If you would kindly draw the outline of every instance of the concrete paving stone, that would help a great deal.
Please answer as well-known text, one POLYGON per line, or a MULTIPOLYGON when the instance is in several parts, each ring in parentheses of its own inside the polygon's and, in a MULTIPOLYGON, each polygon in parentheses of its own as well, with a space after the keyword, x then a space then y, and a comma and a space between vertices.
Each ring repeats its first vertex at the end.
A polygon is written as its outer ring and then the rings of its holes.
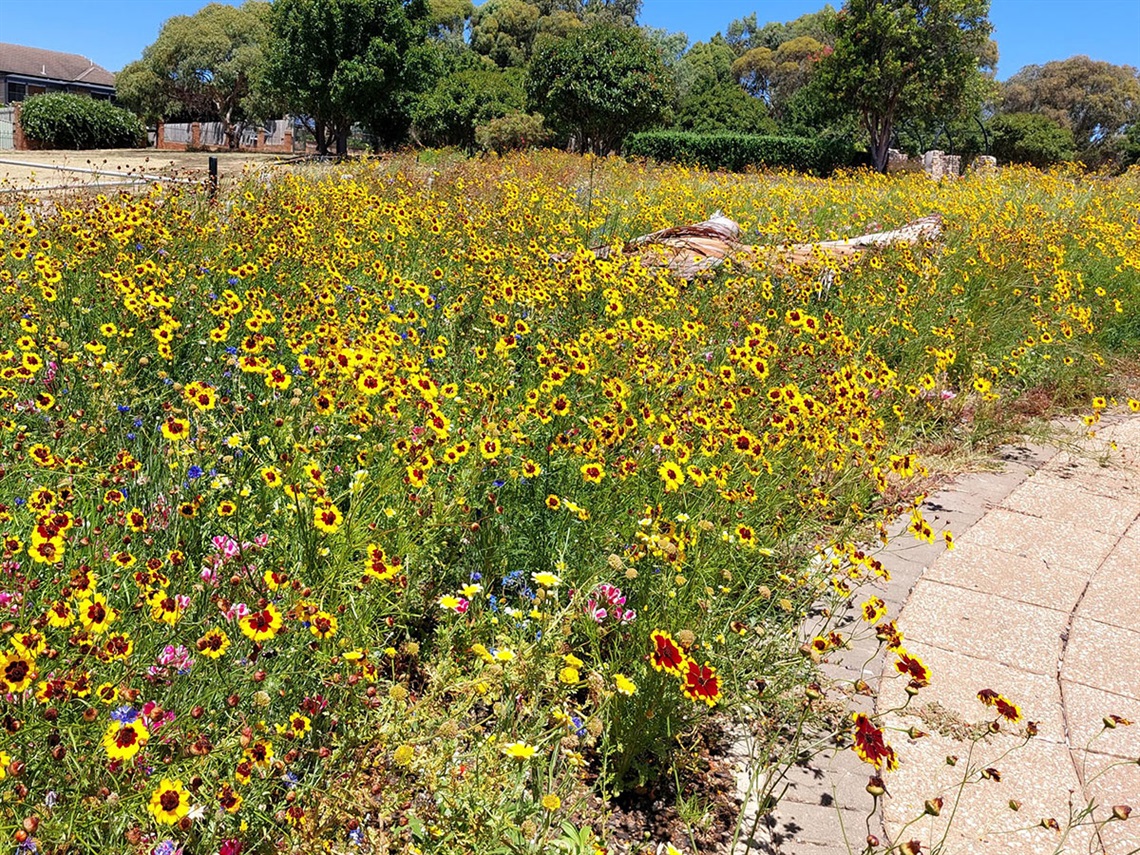
MULTIPOLYGON (((995 718, 994 711, 984 706, 976 696, 981 689, 991 689, 1000 693, 1019 706, 1024 719, 1037 722, 1039 730, 1037 740, 1066 744, 1061 694, 1055 675, 1040 674, 934 647, 919 641, 906 641, 907 652, 919 657, 931 671, 931 683, 912 699, 905 712, 896 715, 909 727, 914 726, 924 731, 935 731, 937 718, 919 712, 935 702, 940 707, 938 718, 955 714, 961 722, 972 724, 989 722, 995 718)), ((883 711, 901 707, 906 701, 905 680, 885 678, 880 688, 877 709, 883 711)), ((890 657, 886 670, 888 675, 894 676, 894 658, 890 657)), ((1020 725, 1007 725, 1006 731, 1016 731, 1020 725)), ((954 724, 947 717, 946 726, 954 724)))
POLYGON ((1112 693, 1106 690, 1064 680, 1060 685, 1069 731, 1070 743, 1077 761, 1086 750, 1140 761, 1140 700, 1112 693), (1102 720, 1109 715, 1116 715, 1132 721, 1132 725, 1106 729, 1102 720))
MULTIPOLYGON (((1063 827, 1068 821, 1070 799, 1084 800, 1067 749, 1054 743, 1030 741, 1027 745, 1004 735, 979 743, 974 748, 972 766, 998 769, 1001 781, 977 780, 976 774, 961 790, 961 799, 956 812, 951 809, 968 766, 969 744, 934 735, 915 741, 900 741, 894 746, 899 756, 899 769, 886 781, 890 797, 884 802, 884 816, 887 833, 895 836, 906 822, 922 814, 925 800, 940 796, 945 800, 941 815, 922 819, 907 830, 905 837, 921 839, 927 850, 947 832, 947 823, 954 814, 945 852, 966 855, 1004 855, 1011 852, 1055 855, 1058 835, 1038 826, 1042 817, 1055 817, 1063 827), (952 754, 959 757, 957 766, 947 766, 945 757, 952 754), (1018 811, 1011 810, 1010 800, 1021 803, 1018 811)), ((1086 845, 1091 837, 1089 829, 1077 830, 1072 843, 1086 845)), ((1088 851, 1074 847, 1060 852, 1088 851)))
POLYGON ((1135 763, 1123 764, 1115 757, 1090 753, 1086 765, 1089 776, 1085 789, 1087 801, 1093 808, 1092 819, 1100 823, 1100 835, 1107 853, 1127 853, 1140 847, 1140 766, 1135 763), (1113 807, 1119 805, 1131 807, 1134 813, 1127 821, 1112 820, 1105 822, 1111 814, 1113 807))
POLYGON ((1140 448, 1140 420, 1133 418, 1129 418, 1111 425, 1101 430, 1100 435, 1102 439, 1115 441, 1122 447, 1140 448))
POLYGON ((954 549, 948 552, 930 567, 924 578, 977 592, 996 595, 1008 599, 1068 613, 1075 607, 1088 576, 1088 571, 1061 565, 1051 566, 1037 557, 1017 555, 967 540, 958 541, 954 549))
POLYGON ((1076 569, 1095 567, 1106 557, 1116 543, 1118 536, 1092 530, 1087 527, 1047 520, 998 508, 988 514, 978 523, 958 538, 959 542, 975 543, 1017 555, 1034 556, 1046 561, 1050 566, 1065 566, 1076 569))
MULTIPOLYGON (((766 851, 783 855, 800 855, 804 853, 823 855, 823 850, 830 848, 844 853, 860 851, 867 834, 867 815, 825 806, 782 802, 773 814, 760 822, 768 825, 765 834, 752 837, 760 846, 752 848, 737 847, 737 852, 764 853, 762 846, 766 843, 772 848, 766 851)), ((746 815, 743 827, 747 830, 752 826, 752 817, 746 815)))
POLYGON ((977 658, 999 662, 1039 674, 1055 675, 1061 647, 1061 637, 1068 620, 1066 613, 923 579, 917 584, 897 623, 904 634, 904 644, 914 640, 977 658))
POLYGON ((1140 669, 1135 661, 1140 648, 1140 633, 1127 630, 1094 621, 1078 614, 1074 616, 1060 671, 1061 679, 1105 690, 1123 696, 1140 699, 1140 669))
POLYGON ((872 808, 872 797, 865 791, 871 768, 858 759, 849 749, 831 756, 819 758, 812 765, 792 767, 786 779, 788 787, 781 800, 781 804, 790 803, 817 805, 841 810, 861 812, 865 816, 872 808), (854 765, 840 760, 849 756, 854 765))
MULTIPOLYGON (((992 506, 998 504, 1010 492, 1032 475, 1028 470, 974 473, 957 477, 941 492, 968 497, 967 501, 981 501, 992 506)), ((939 499, 944 504, 951 506, 951 498, 939 499)))
POLYGON ((1140 474, 1121 465, 1105 464, 1066 452, 1062 452, 1042 470, 1041 474, 1056 477, 1064 481, 1077 482, 1087 491, 1112 497, 1117 495, 1134 497, 1140 494, 1140 474))
POLYGON ((1093 574, 1086 590, 1077 608, 1077 615, 1136 632, 1140 632, 1140 578, 1138 554, 1129 542, 1116 548, 1093 574))
POLYGON ((1088 528, 1118 536, 1124 533, 1140 514, 1140 497, 1133 498, 1100 496, 1069 485, 1060 486, 1053 482, 1031 477, 1006 497, 1001 506, 1006 509, 1052 521, 1088 528))
POLYGON ((1058 449, 1054 446, 1050 446, 1028 442, 1003 446, 998 449, 996 457, 1007 463, 1017 463, 1038 470, 1056 456, 1058 449))

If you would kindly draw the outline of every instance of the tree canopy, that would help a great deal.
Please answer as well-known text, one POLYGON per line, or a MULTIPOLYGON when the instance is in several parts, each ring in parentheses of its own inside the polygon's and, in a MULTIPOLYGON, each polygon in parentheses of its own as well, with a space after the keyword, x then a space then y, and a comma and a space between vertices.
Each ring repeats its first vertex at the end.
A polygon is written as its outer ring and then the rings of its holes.
POLYGON ((961 104, 970 94, 970 81, 980 73, 992 29, 988 20, 989 0, 850 0, 836 16, 833 52, 821 63, 820 71, 826 91, 857 114, 869 138, 872 161, 880 172, 886 169, 888 149, 898 120, 936 112, 961 104))
POLYGON ((1140 120, 1140 78, 1136 68, 1092 60, 1086 56, 1076 56, 1065 60, 1025 67, 1003 84, 1000 97, 1002 111, 1009 113, 1027 112, 1044 115, 1071 132, 1080 156, 1097 165, 1109 156, 1108 151, 1123 138, 1130 126, 1140 120))
POLYGON ((400 138, 410 123, 408 91, 425 84, 432 70, 430 54, 420 48, 428 22, 428 6, 420 0, 275 0, 271 17, 274 40, 268 71, 270 84, 291 109, 311 121, 320 153, 326 153, 333 142, 339 155, 347 152, 347 136, 354 121, 369 125, 375 134, 400 138))
POLYGON ((123 104, 149 119, 164 119, 177 116, 222 122, 229 146, 235 148, 240 138, 240 126, 244 121, 268 117, 269 106, 263 97, 263 85, 270 36, 268 3, 250 0, 240 7, 211 3, 192 16, 174 16, 165 22, 156 41, 144 50, 142 58, 125 67, 116 80, 117 98, 123 104))
POLYGON ((555 132, 567 137, 573 135, 583 150, 605 151, 615 148, 628 133, 655 125, 664 115, 672 96, 671 84, 659 52, 640 30, 600 21, 574 32, 562 41, 540 41, 530 65, 527 78, 528 99, 533 108, 544 115, 555 132))

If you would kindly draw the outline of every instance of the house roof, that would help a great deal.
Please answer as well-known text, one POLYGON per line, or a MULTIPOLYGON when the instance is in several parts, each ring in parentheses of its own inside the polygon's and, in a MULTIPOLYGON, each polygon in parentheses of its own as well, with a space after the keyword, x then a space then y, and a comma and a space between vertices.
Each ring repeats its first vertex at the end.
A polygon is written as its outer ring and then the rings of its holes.
POLYGON ((81 55, 5 43, 0 43, 0 73, 5 73, 114 88, 115 75, 81 55))

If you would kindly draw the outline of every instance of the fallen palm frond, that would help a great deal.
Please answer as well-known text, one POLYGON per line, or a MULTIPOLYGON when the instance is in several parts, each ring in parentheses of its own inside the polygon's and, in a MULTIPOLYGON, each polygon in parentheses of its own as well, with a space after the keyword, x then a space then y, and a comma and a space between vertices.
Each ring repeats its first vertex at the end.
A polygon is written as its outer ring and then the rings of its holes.
MULTIPOLYGON (((936 214, 920 218, 898 229, 865 234, 841 240, 773 246, 759 246, 742 243, 740 225, 717 211, 710 219, 696 224, 668 228, 640 236, 626 243, 621 250, 622 257, 638 259, 643 267, 655 270, 664 269, 684 279, 691 279, 703 272, 719 267, 727 260, 744 269, 768 266, 779 272, 791 265, 804 265, 823 261, 848 262, 871 250, 888 246, 938 240, 942 231, 942 219, 936 214)), ((607 259, 613 255, 610 247, 598 247, 591 250, 597 258, 607 259)), ((567 261, 569 255, 554 256, 554 260, 567 261)))

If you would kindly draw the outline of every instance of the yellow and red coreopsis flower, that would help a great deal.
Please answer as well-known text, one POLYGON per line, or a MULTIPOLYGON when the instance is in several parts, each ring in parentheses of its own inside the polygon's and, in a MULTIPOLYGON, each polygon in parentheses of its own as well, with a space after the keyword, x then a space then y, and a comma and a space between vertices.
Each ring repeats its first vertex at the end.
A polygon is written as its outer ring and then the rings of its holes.
POLYGON ((325 533, 334 533, 339 529, 340 525, 343 520, 343 516, 337 506, 331 503, 323 503, 314 507, 313 516, 314 526, 325 533))
POLYGON ((929 684, 930 672, 926 665, 917 657, 910 654, 903 648, 899 648, 894 651, 898 657, 894 667, 900 674, 911 677, 910 685, 916 688, 922 688, 929 684))
POLYGON ((668 632, 653 630, 650 635, 650 639, 653 646, 650 656, 650 662, 656 670, 682 676, 686 664, 688 659, 680 645, 676 643, 668 632))
POLYGON ((605 475, 605 469, 603 465, 598 463, 586 463, 581 465, 580 470, 584 481, 588 483, 600 483, 603 479, 605 475))
POLYGON ((318 638, 323 639, 329 638, 337 634, 338 624, 337 618, 333 614, 324 611, 320 611, 310 618, 310 632, 318 638))
POLYGON ((186 440, 189 436, 190 424, 188 420, 172 416, 167 418, 163 423, 161 431, 164 437, 168 440, 174 442, 186 440))
POLYGON ((183 785, 181 780, 173 780, 164 778, 151 796, 148 806, 148 810, 154 817, 156 822, 161 825, 174 825, 188 815, 190 811, 190 794, 183 785))
POLYGON ((118 612, 109 606, 106 599, 100 594, 96 593, 80 602, 77 609, 80 622, 87 631, 96 634, 102 634, 118 617, 118 612))
POLYGON ((6 692, 17 693, 23 692, 38 675, 33 657, 14 651, 5 653, 0 653, 0 681, 3 685, 6 692))
POLYGON ((219 659, 230 646, 230 640, 224 631, 216 627, 209 630, 197 640, 196 647, 201 654, 211 659, 219 659))
POLYGON ((269 604, 263 609, 254 612, 240 619, 240 626, 242 633, 255 642, 259 642, 272 639, 276 636, 283 626, 283 619, 280 612, 275 605, 269 604))
POLYGON ((691 659, 687 659, 680 676, 682 693, 695 702, 702 701, 712 708, 721 697, 720 679, 716 673, 716 669, 706 663, 702 665, 691 659))
POLYGON ((113 760, 126 760, 135 756, 148 741, 150 736, 149 731, 139 719, 129 723, 112 722, 103 737, 102 744, 108 756, 113 760))
POLYGON ((893 748, 886 744, 883 732, 880 728, 876 727, 867 715, 863 713, 854 713, 853 718, 854 722, 853 749, 859 758, 879 769, 886 771, 894 771, 897 767, 897 756, 893 748))

